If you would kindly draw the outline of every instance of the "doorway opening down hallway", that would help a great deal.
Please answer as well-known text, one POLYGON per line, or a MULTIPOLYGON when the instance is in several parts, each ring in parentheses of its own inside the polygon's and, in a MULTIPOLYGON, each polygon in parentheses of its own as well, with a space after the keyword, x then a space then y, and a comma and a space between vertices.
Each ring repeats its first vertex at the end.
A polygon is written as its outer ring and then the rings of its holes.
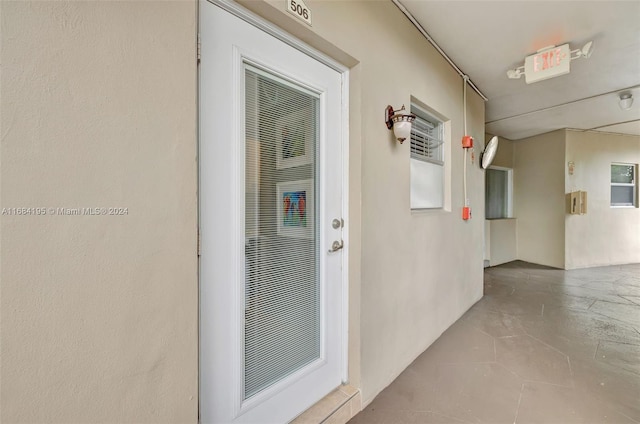
POLYGON ((565 271, 518 261, 484 270, 485 296, 453 325, 360 413, 351 420, 350 424, 408 423, 640 423, 640 264, 625 265, 565 271))

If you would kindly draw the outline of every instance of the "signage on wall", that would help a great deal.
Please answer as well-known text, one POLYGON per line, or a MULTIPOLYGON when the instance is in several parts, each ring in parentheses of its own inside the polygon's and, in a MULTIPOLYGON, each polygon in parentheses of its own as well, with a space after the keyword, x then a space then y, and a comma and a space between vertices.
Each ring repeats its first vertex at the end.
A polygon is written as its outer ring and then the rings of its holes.
POLYGON ((568 43, 560 46, 542 49, 535 54, 525 58, 524 72, 526 83, 528 84, 565 74, 570 73, 571 52, 568 43))
POLYGON ((311 26, 312 24, 312 17, 311 11, 302 0, 287 0, 287 10, 292 14, 304 22, 311 26))

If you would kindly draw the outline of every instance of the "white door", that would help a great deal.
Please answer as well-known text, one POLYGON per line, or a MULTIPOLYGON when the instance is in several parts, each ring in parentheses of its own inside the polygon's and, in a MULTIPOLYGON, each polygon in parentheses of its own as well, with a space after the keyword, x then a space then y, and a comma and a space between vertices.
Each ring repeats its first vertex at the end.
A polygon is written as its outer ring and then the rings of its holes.
POLYGON ((206 423, 286 423, 341 384, 344 368, 344 320, 342 195, 343 175, 342 150, 343 139, 342 74, 215 5, 203 0, 200 4, 201 59, 200 73, 200 194, 201 255, 200 260, 200 419, 206 423))

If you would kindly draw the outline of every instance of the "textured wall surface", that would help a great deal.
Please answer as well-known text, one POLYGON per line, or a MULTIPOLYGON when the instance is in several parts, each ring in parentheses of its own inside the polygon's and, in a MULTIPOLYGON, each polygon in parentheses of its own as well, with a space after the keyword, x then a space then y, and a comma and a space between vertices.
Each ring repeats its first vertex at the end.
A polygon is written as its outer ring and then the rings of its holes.
POLYGON ((197 279, 196 64, 195 60, 196 2, 2 2, 1 7, 1 208, 45 208, 46 215, 5 214, 1 216, 1 366, 0 419, 3 423, 32 422, 100 422, 197 423, 197 279), (81 208, 127 208, 124 215, 83 215, 81 208))
POLYGON ((574 175, 568 175, 566 163, 563 168, 566 176, 566 193, 579 190, 588 192, 588 209, 585 215, 566 215, 565 220, 566 233, 565 260, 566 269, 640 262, 640 211, 639 207, 627 208, 610 208, 610 192, 611 164, 615 162, 640 164, 640 137, 598 132, 583 132, 567 130, 566 135, 566 161, 574 161, 574 175))
POLYGON ((565 245, 564 241, 565 229, 564 161, 565 155, 565 130, 559 130, 512 143, 515 149, 514 164, 514 216, 517 220, 518 259, 538 264, 560 268, 564 268, 565 245))
MULTIPOLYGON (((197 413, 196 109, 195 30, 196 2, 2 2, 2 111, 1 207, 127 207, 125 216, 1 216, 2 422, 196 422, 197 413)), ((270 6, 279 20, 290 20, 288 29, 352 65, 350 109, 350 183, 351 259, 350 373, 367 403, 482 295, 484 175, 475 162, 469 169, 469 193, 474 216, 470 222, 462 222, 462 80, 391 2, 309 2, 315 17, 311 30, 283 11, 282 2, 270 6), (412 213, 409 206, 409 144, 399 145, 381 121, 385 106, 409 105, 411 95, 451 120, 450 162, 445 175, 447 210, 412 213)), ((479 143, 484 133, 484 102, 469 89, 469 131, 479 143)))
POLYGON ((489 229, 490 250, 489 255, 490 266, 495 266, 513 261, 517 259, 517 219, 494 219, 492 220, 487 220, 489 229))

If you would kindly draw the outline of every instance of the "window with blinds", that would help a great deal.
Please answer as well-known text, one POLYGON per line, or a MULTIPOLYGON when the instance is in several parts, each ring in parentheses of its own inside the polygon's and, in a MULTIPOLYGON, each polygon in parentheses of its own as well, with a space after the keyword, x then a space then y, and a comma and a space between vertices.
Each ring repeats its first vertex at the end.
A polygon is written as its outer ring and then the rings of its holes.
POLYGON ((428 114, 417 106, 412 104, 411 107, 411 112, 415 114, 416 118, 412 125, 411 136, 411 157, 415 159, 426 161, 440 165, 444 165, 443 149, 444 137, 443 123, 428 114))
POLYGON ((445 133, 444 122, 412 102, 410 111, 417 116, 412 125, 410 149, 410 176, 411 180, 410 195, 410 203, 411 209, 436 209, 444 207, 444 167, 446 158, 444 154, 445 144, 445 133))
POLYGON ((316 209, 319 204, 316 173, 318 168, 316 149, 319 131, 319 96, 291 82, 260 69, 245 65, 245 297, 244 332, 244 398, 247 399, 285 378, 320 357, 320 300, 316 209))

